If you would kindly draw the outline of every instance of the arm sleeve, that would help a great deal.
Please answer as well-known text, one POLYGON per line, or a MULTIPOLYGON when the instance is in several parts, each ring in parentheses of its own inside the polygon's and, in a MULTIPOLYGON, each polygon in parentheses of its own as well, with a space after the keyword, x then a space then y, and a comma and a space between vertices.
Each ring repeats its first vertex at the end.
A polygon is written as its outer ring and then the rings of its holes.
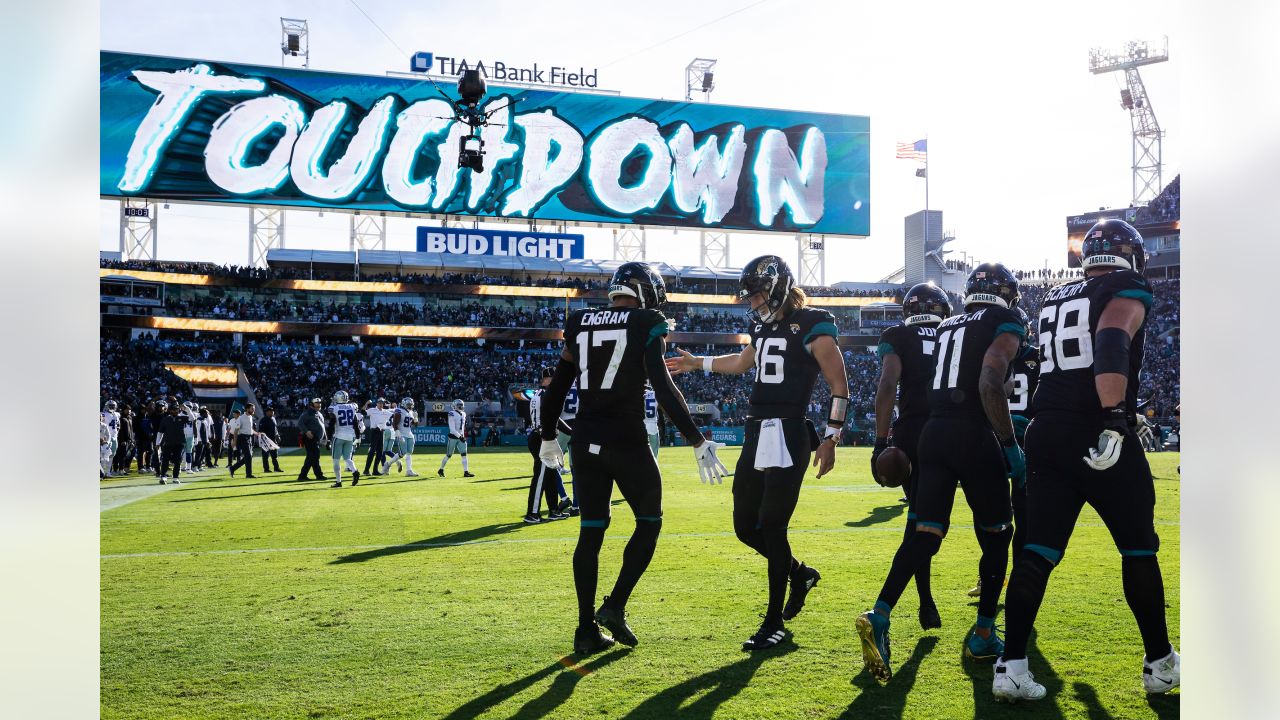
POLYGON ((645 364, 657 401, 687 441, 693 444, 701 440, 702 436, 689 410, 682 394, 675 385, 665 365, 661 343, 649 343, 645 349, 645 364))
POLYGON ((550 411, 562 407, 570 387, 578 375, 576 365, 561 357, 557 365, 550 384, 545 390, 542 396, 541 428, 540 432, 543 440, 554 440, 556 436, 557 423, 560 413, 550 411))

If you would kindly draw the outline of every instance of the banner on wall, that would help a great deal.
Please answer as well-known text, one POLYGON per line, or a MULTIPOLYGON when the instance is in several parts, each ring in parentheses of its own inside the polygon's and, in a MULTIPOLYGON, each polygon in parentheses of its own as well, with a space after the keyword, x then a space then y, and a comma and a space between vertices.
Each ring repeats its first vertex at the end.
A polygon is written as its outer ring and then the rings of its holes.
POLYGON ((869 117, 658 100, 491 86, 480 107, 491 119, 479 134, 485 149, 483 173, 459 168, 461 143, 469 131, 433 84, 412 79, 334 73, 110 52, 100 53, 100 195, 107 197, 146 197, 205 202, 432 213, 577 222, 654 225, 866 236, 870 226, 869 117))
POLYGON ((452 227, 421 227, 417 228, 417 252, 544 258, 560 260, 584 258, 585 240, 584 235, 576 234, 497 230, 467 229, 452 227))

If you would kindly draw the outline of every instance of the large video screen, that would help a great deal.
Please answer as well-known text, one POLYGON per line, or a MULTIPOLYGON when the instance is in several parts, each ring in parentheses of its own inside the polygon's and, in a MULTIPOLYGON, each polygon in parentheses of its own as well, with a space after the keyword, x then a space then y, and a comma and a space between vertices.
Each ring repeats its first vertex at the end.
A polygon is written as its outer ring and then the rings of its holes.
POLYGON ((479 107, 490 119, 478 132, 484 151, 482 172, 458 167, 469 127, 455 117, 456 89, 414 79, 333 73, 110 52, 102 52, 100 63, 101 139, 100 192, 102 196, 507 217, 576 222, 653 225, 864 236, 869 234, 869 117, 490 86, 479 107))

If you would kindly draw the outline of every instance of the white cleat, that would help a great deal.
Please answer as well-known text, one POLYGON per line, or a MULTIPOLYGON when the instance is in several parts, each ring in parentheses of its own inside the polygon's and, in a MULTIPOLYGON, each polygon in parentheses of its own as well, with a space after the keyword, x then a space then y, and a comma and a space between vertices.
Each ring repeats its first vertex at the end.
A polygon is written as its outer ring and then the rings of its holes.
POLYGON ((415 472, 409 472, 405 474, 408 477, 419 477, 419 474, 415 472))
POLYGON ((1180 686, 1180 657, 1177 652, 1172 650, 1169 654, 1153 662, 1144 661, 1142 673, 1142 679, 1145 691, 1149 694, 1162 694, 1180 686))
POLYGON ((1028 659, 1005 661, 1002 656, 995 662, 995 672, 992 689, 993 695, 997 701, 1014 702, 1024 699, 1029 700, 1038 700, 1044 698, 1047 692, 1044 686, 1036 682, 1028 667, 1028 659))

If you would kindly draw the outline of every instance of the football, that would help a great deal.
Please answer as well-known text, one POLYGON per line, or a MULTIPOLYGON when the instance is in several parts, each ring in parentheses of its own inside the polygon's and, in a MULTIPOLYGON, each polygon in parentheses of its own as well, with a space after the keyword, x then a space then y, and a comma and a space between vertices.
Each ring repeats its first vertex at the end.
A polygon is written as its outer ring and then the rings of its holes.
POLYGON ((889 447, 882 452, 876 463, 876 472, 885 487, 899 487, 906 481, 911 472, 911 463, 904 450, 896 447, 889 447))

